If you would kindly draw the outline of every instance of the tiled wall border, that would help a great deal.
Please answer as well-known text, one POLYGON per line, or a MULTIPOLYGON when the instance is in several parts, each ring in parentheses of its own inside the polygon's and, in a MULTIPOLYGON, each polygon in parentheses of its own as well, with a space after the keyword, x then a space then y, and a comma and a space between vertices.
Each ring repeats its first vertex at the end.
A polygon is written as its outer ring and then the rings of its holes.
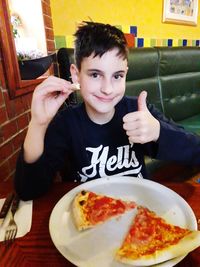
MULTIPOLYGON (((145 38, 138 36, 138 28, 137 26, 121 25, 115 25, 119 28, 124 32, 128 43, 129 47, 144 47, 165 46, 170 46, 168 47, 175 46, 200 46, 200 39, 175 39, 171 38, 167 39, 153 38, 145 38)), ((61 36, 55 35, 55 43, 56 49, 58 49, 62 47, 66 47, 70 48, 73 47, 73 39, 74 41, 73 35, 68 35, 64 36, 64 35, 61 36)))

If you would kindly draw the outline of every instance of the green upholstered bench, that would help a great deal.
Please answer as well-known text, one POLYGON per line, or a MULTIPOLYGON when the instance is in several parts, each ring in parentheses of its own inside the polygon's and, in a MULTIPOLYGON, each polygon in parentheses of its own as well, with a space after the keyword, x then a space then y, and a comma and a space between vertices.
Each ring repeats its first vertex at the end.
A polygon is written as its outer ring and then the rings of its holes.
POLYGON ((154 48, 136 48, 130 49, 129 58, 129 71, 127 77, 127 95, 138 95, 140 91, 147 90, 148 94, 148 101, 152 103, 164 113, 166 117, 170 118, 177 123, 183 125, 187 130, 192 131, 198 134, 200 133, 200 48, 196 47, 158 47, 154 48))
POLYGON ((161 94, 164 109, 164 113, 167 117, 172 119, 176 122, 184 126, 187 130, 195 132, 199 134, 200 132, 200 48, 196 47, 176 47, 172 48, 158 48, 159 58, 159 77, 161 94))

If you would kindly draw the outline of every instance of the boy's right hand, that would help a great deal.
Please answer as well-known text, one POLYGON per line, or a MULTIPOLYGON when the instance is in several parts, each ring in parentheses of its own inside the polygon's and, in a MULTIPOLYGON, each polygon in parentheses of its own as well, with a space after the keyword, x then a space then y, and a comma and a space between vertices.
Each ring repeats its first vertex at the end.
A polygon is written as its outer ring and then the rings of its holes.
POLYGON ((31 107, 31 121, 36 125, 41 126, 46 128, 57 112, 58 110, 71 93, 74 91, 74 85, 67 81, 63 79, 52 76, 50 76, 45 80, 41 83, 41 84, 37 86, 33 94, 32 102, 31 107))
POLYGON ((50 76, 44 81, 39 85, 36 88, 33 94, 31 109, 31 120, 29 124, 28 130, 24 142, 24 158, 25 162, 30 163, 34 162, 42 155, 44 148, 44 138, 46 130, 50 122, 53 118, 61 106, 68 97, 75 89, 75 85, 65 80, 56 77, 50 76))

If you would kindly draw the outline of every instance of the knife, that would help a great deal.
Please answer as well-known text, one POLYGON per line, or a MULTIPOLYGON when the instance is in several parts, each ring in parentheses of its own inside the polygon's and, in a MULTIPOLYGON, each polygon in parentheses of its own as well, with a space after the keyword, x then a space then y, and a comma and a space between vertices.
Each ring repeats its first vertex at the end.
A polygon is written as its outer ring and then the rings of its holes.
POLYGON ((7 196, 6 200, 5 200, 0 212, 0 226, 2 225, 5 219, 11 205, 12 201, 14 197, 14 193, 11 193, 7 196))
POLYGON ((18 208, 20 200, 19 196, 16 194, 15 193, 11 208, 11 212, 14 218, 14 215, 16 212, 18 208))

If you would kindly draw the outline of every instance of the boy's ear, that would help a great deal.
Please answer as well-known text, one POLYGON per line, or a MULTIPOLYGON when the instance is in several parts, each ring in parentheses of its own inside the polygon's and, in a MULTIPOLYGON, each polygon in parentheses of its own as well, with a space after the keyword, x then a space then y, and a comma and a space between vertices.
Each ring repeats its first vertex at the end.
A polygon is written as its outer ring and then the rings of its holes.
POLYGON ((126 74, 128 73, 129 67, 127 65, 127 69, 126 74))
POLYGON ((74 83, 79 83, 79 71, 75 64, 71 64, 70 67, 70 71, 73 84, 74 83))

